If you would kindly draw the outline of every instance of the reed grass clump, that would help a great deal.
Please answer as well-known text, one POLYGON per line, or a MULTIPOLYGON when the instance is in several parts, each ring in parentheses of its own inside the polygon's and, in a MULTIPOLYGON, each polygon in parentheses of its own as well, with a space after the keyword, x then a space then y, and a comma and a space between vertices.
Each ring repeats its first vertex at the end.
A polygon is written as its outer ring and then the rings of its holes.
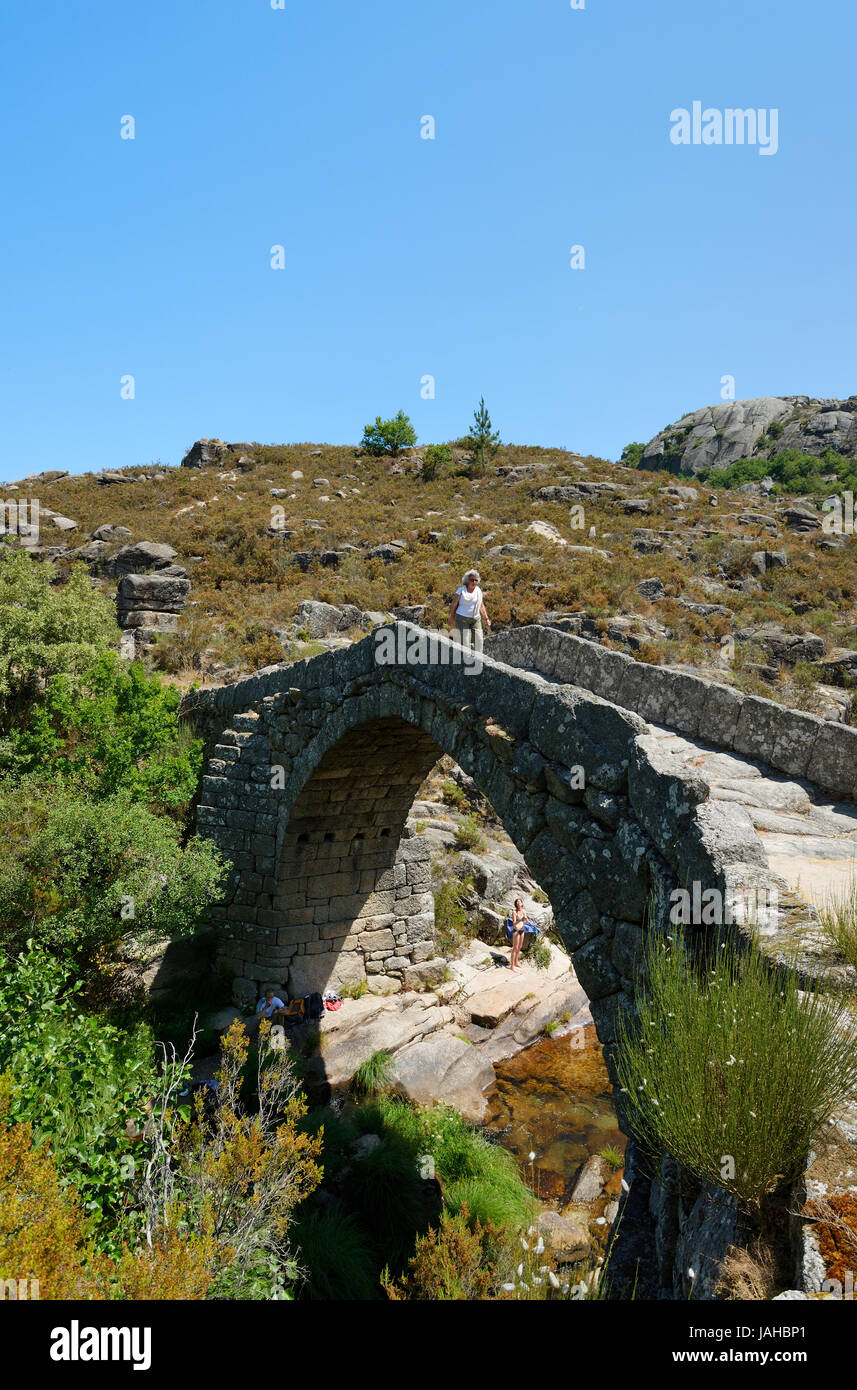
POLYGON ((639 1030, 621 1025, 617 1053, 618 1078, 633 1131, 653 1152, 667 1151, 693 1176, 733 1193, 744 1209, 756 1209, 767 1195, 798 1177, 813 1141, 838 1104, 857 1089, 857 1028, 845 1002, 829 995, 801 993, 796 976, 773 971, 761 953, 728 940, 718 948, 691 953, 688 939, 681 932, 671 937, 651 935, 644 953, 651 991, 638 1001, 639 1030))
POLYGON ((852 878, 846 886, 830 893, 820 909, 821 924, 839 953, 849 965, 857 968, 857 879, 852 878))

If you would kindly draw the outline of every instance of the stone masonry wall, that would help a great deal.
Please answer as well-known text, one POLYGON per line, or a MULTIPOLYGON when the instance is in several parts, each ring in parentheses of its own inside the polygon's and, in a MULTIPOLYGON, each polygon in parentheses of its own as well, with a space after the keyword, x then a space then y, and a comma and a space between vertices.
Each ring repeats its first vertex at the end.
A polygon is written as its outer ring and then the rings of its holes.
POLYGON ((791 777, 804 778, 837 797, 857 800, 857 728, 827 721, 808 713, 787 709, 779 704, 694 675, 646 663, 549 626, 534 625, 503 632, 486 640, 486 652, 501 662, 540 673, 551 680, 580 686, 654 723, 761 762, 791 777))

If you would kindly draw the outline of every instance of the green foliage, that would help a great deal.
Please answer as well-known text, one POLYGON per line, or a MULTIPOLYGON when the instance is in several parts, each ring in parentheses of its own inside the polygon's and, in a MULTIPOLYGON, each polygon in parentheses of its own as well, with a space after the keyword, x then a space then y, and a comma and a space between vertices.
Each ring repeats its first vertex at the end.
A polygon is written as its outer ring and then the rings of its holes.
POLYGON ((485 849, 486 843, 474 814, 470 813, 459 814, 457 830, 457 843, 461 849, 479 853, 485 849))
POLYGON ((467 803, 467 797, 466 793, 459 783, 451 778, 446 778, 442 785, 442 799, 445 804, 459 808, 463 808, 467 803))
POLYGON ((496 1296, 504 1274, 497 1274, 497 1265, 508 1265, 511 1252, 506 1234, 478 1221, 471 1222, 467 1210, 454 1214, 443 1211, 439 1225, 418 1240, 407 1273, 398 1284, 385 1275, 384 1290, 392 1301, 414 1300, 423 1301, 484 1301, 496 1296))
POLYGON ((665 1149, 691 1174, 733 1193, 746 1208, 757 1207, 765 1196, 801 1173, 810 1146, 836 1106, 857 1087, 857 1029, 844 1003, 818 993, 802 995, 795 972, 774 973, 760 952, 725 942, 717 951, 700 952, 695 962, 689 958, 686 939, 680 932, 673 938, 650 936, 644 956, 652 993, 638 1002, 640 1026, 636 1033, 623 1023, 617 1050, 617 1072, 635 1132, 655 1153, 665 1149))
POLYGON ((429 445, 424 449, 421 470, 421 477, 424 482, 431 482, 448 473, 452 463, 452 451, 450 445, 444 444, 442 445, 429 445))
POLYGON ((367 980, 363 978, 359 980, 339 987, 339 993, 343 999, 357 999, 361 998, 367 994, 369 989, 367 980))
POLYGON ((846 458, 828 447, 820 456, 793 449, 781 451, 768 458, 741 458, 727 468, 709 468, 698 474, 700 480, 717 489, 737 488, 748 482, 758 482, 770 475, 779 491, 786 493, 797 493, 811 495, 829 495, 832 486, 831 479, 843 490, 857 491, 857 460, 846 458))
POLYGON ((88 670, 118 636, 115 615, 109 602, 92 587, 85 566, 75 566, 66 585, 55 586, 52 566, 34 560, 23 550, 9 550, 0 544, 0 738, 25 720, 32 703, 38 698, 41 684, 60 674, 72 679, 88 670))
POLYGON ((389 1085, 394 1067, 393 1059, 390 1053, 384 1050, 379 1050, 363 1061, 357 1068, 352 1081, 352 1089, 357 1097, 370 1097, 389 1085))
POLYGON ((644 443, 636 442, 632 442, 623 449, 621 456, 621 463, 628 467, 636 468, 640 465, 646 446, 644 443))
POLYGON ((677 428, 664 439, 664 452, 662 460, 662 467, 672 472, 678 472, 682 466, 686 441, 693 428, 692 424, 677 428))
POLYGON ((193 932, 218 894, 227 868, 211 841, 195 837, 182 846, 180 828, 171 820, 155 815, 123 793, 94 802, 47 782, 28 781, 15 786, 0 782, 0 833, 6 850, 0 864, 0 931, 7 950, 19 950, 30 936, 56 951, 73 953, 79 960, 131 930, 137 939, 193 932))
POLYGON ((604 1147, 599 1151, 600 1157, 610 1164, 613 1169, 617 1171, 624 1166, 624 1154, 617 1146, 609 1145, 604 1147))
POLYGON ((201 770, 203 743, 178 726, 179 692, 148 675, 138 662, 126 668, 114 652, 103 653, 89 668, 74 675, 59 673, 48 682, 43 698, 31 707, 26 726, 13 730, 4 748, 0 743, 0 763, 19 775, 47 775, 95 798, 108 797, 121 788, 133 799, 159 809, 182 813, 193 797, 201 770))
POLYGON ((385 1134, 381 1145, 353 1164, 343 1181, 343 1193, 349 1209, 364 1228, 380 1264, 401 1268, 412 1250, 415 1235, 428 1227, 430 1214, 425 1203, 417 1153, 394 1129, 385 1134))
POLYGON ((299 1272, 296 1261, 284 1258, 276 1253, 263 1248, 257 1251, 239 1266, 237 1261, 232 1262, 222 1273, 216 1282, 216 1300, 251 1301, 293 1301, 295 1296, 294 1289, 298 1282, 299 1272))
POLYGON ((156 1081, 148 1030, 122 1031, 83 1011, 80 1000, 81 984, 72 982, 72 970, 31 942, 18 959, 4 958, 0 964, 0 1071, 9 1070, 14 1079, 10 1113, 12 1120, 31 1122, 36 1144, 49 1143, 62 1180, 78 1189, 84 1211, 96 1220, 100 1243, 114 1249, 130 1222, 134 1147, 125 1125, 141 1128, 146 1116, 146 1101, 156 1081))
POLYGON ((374 425, 369 424, 365 426, 361 447, 364 452, 374 457, 389 456, 397 457, 403 450, 416 444, 417 435, 409 419, 401 409, 392 419, 383 420, 380 416, 376 417, 374 425))
POLYGON ((540 970, 547 970, 551 963, 551 954, 549 944, 539 936, 525 953, 528 963, 540 970))
POLYGON ((848 964, 857 968, 857 879, 851 879, 845 887, 831 891, 820 909, 821 924, 839 953, 848 964))
POLYGON ((470 473, 472 477, 481 477, 485 475, 500 449, 500 434, 493 429, 492 422, 482 397, 479 406, 474 412, 474 420, 467 438, 467 443, 472 455, 470 473))
POLYGON ((300 1251, 300 1262, 306 1273, 305 1282, 301 1285, 298 1296, 302 1299, 328 1301, 354 1300, 367 1301, 380 1297, 377 1269, 363 1232, 353 1217, 333 1210, 313 1208, 305 1203, 297 1212, 293 1233, 296 1244, 300 1251))
POLYGON ((308 1112, 300 1124, 300 1129, 309 1134, 322 1134, 323 1146, 324 1174, 326 1178, 336 1177, 347 1166, 351 1158, 350 1147, 356 1136, 357 1131, 350 1121, 328 1107, 318 1107, 308 1112))
POLYGON ((475 928, 465 903, 465 897, 473 888, 473 879, 462 880, 450 873, 441 879, 434 890, 435 916, 435 941, 441 954, 446 955, 454 951, 463 939, 471 939, 475 934, 475 928))
MULTIPOLYGON (((510 1255, 516 1252, 519 1232, 534 1215, 538 1205, 520 1176, 514 1156, 488 1140, 449 1106, 421 1108, 383 1091, 340 1116, 327 1109, 311 1112, 302 1123, 309 1133, 323 1133, 325 1174, 332 1177, 339 1204, 335 1212, 313 1200, 298 1210, 295 1234, 300 1263, 309 1273, 301 1298, 368 1298, 379 1295, 379 1280, 390 1298, 422 1294, 397 1294, 394 1281, 421 1247, 420 1237, 427 1234, 432 1245, 431 1225, 439 1222, 443 1231, 451 1221, 456 1230, 479 1232, 479 1213, 489 1211, 508 1224, 492 1236, 510 1255), (364 1158, 355 1159, 351 1148, 355 1134, 376 1134, 382 1143, 364 1158), (470 1215, 465 1208, 466 1196, 475 1203, 470 1215), (443 1209, 448 1194, 451 1205, 443 1209)), ((504 1272, 520 1258, 504 1259, 504 1272)), ((454 1296, 436 1292, 424 1297, 454 1296)))

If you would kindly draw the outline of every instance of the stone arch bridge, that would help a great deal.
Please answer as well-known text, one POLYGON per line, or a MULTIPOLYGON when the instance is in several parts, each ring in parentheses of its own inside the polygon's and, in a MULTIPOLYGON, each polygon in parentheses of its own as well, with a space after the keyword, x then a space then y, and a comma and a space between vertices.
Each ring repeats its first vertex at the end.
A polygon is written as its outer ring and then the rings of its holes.
MULTIPOLYGON (((268 982, 296 994, 365 978, 390 991, 436 980, 428 851, 407 819, 420 784, 443 753, 451 756, 475 782, 550 899, 557 926, 586 994, 609 1065, 619 1017, 632 1011, 644 930, 654 921, 666 923, 673 889, 692 886, 730 903, 739 886, 764 884, 770 875, 751 824, 711 797, 706 780, 667 757, 644 719, 576 686, 565 685, 486 656, 478 669, 461 665, 461 649, 436 633, 427 654, 422 630, 400 622, 377 630, 353 646, 189 696, 183 711, 205 735, 208 753, 197 809, 197 829, 216 842, 235 867, 227 897, 216 909, 220 959, 236 979, 236 1000, 251 999, 268 982)), ((764 928, 776 941, 778 922, 764 928)))

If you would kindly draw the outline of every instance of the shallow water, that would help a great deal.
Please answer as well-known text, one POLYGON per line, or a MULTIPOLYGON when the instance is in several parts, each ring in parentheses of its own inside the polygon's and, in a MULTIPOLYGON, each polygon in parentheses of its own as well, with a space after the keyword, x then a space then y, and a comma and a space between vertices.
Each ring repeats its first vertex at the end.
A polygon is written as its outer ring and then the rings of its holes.
MULTIPOLYGON (((585 1028, 582 1048, 579 1029, 562 1037, 544 1038, 496 1067, 496 1089, 489 1094, 489 1110, 485 1128, 517 1157, 538 1196, 561 1208, 568 1202, 575 1182, 586 1159, 610 1145, 624 1152, 626 1138, 618 1128, 607 1072, 593 1026, 585 1028)), ((619 1174, 610 1187, 619 1185, 619 1174)))

